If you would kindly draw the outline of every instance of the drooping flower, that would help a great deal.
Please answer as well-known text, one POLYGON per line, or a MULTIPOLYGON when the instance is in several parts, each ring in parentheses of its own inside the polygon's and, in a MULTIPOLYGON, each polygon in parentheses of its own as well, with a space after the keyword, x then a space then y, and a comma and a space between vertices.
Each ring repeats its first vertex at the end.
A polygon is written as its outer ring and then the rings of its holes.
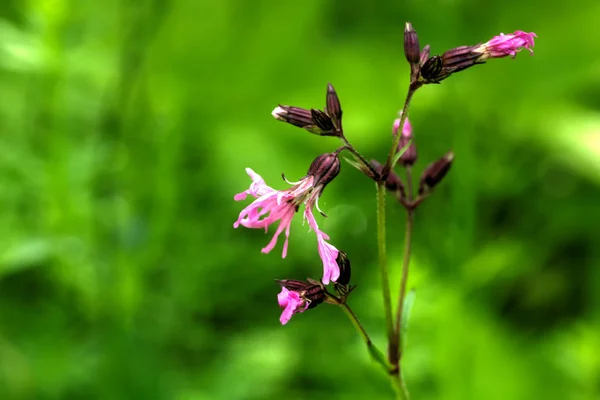
POLYGON ((276 281, 282 286, 282 290, 278 295, 278 302, 280 307, 284 309, 280 317, 281 324, 285 325, 295 313, 301 313, 322 303, 325 298, 325 291, 318 283, 309 279, 308 282, 296 280, 282 280, 276 281))
POLYGON ((479 61, 484 61, 490 58, 500 58, 508 56, 515 58, 517 52, 520 52, 524 48, 528 50, 533 55, 534 40, 537 36, 534 32, 529 33, 519 30, 511 34, 506 35, 502 33, 498 36, 494 36, 492 39, 473 50, 476 53, 482 53, 478 60, 479 61))
POLYGON ((283 326, 292 318, 293 314, 300 312, 304 312, 308 307, 309 303, 303 300, 298 292, 289 290, 282 286, 282 291, 278 295, 278 302, 280 307, 284 309, 280 317, 280 321, 283 326))
POLYGON ((318 229, 312 210, 315 208, 323 214, 318 207, 318 200, 326 185, 337 176, 340 170, 340 163, 337 153, 328 153, 317 157, 310 166, 307 175, 298 182, 287 182, 294 186, 286 190, 279 191, 268 186, 263 179, 250 168, 245 169, 253 181, 249 189, 234 196, 235 201, 243 200, 249 195, 256 197, 255 201, 243 209, 234 225, 234 229, 241 226, 255 229, 264 228, 266 232, 268 227, 276 222, 280 221, 271 241, 262 249, 262 253, 269 253, 275 246, 279 236, 284 230, 286 236, 281 257, 286 258, 291 224, 293 217, 303 203, 305 206, 304 216, 308 221, 310 226, 317 236, 319 253, 323 262, 324 272, 323 283, 327 284, 339 276, 339 269, 335 261, 337 254, 337 249, 326 241, 330 238, 326 234, 318 229))

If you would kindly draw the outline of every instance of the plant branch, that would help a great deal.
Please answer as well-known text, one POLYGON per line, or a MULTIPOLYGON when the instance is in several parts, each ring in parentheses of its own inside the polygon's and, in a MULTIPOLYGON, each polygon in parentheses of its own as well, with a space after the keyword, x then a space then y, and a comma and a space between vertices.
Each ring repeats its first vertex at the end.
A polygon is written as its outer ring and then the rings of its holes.
POLYGON ((385 179, 391 170, 392 168, 392 163, 398 150, 398 146, 400 141, 401 135, 400 131, 401 131, 408 114, 408 111, 412 97, 414 93, 422 84, 416 83, 411 83, 408 90, 407 94, 400 117, 399 132, 394 137, 392 146, 390 150, 385 164, 382 170, 382 179, 385 179))
POLYGON ((371 172, 372 176, 377 177, 380 175, 367 160, 353 147, 347 139, 343 134, 339 138, 344 142, 345 148, 346 149, 350 151, 363 165, 365 167, 371 172))
POLYGON ((394 336, 390 292, 389 273, 387 261, 386 242, 386 230, 385 221, 386 217, 385 202, 386 189, 383 181, 377 182, 377 235, 379 262, 382 286, 384 309, 386 324, 386 329, 388 341, 388 359, 394 368, 396 364, 396 352, 393 347, 394 336))
MULTIPOLYGON (((404 251, 402 267, 402 273, 400 287, 400 293, 395 323, 395 333, 399 340, 398 347, 398 359, 400 360, 402 356, 403 343, 402 342, 402 318, 404 307, 409 270, 410 260, 411 254, 412 234, 414 219, 414 208, 407 208, 407 218, 405 236, 404 251)), ((407 195, 409 202, 412 202, 413 195, 412 191, 412 173, 411 168, 409 165, 406 169, 407 195)))

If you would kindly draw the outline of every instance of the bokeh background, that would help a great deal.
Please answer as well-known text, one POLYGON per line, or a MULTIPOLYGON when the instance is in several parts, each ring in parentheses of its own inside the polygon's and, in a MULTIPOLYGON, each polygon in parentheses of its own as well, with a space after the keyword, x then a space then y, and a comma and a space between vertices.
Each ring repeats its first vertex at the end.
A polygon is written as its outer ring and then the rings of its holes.
MULTIPOLYGON (((416 172, 451 148, 457 156, 451 173, 417 213, 410 287, 417 288, 403 369, 413 399, 528 399, 584 400, 600 398, 600 35, 598 0, 503 2, 467 0, 402 1, 144 0, 1 0, 0 5, 0 399, 360 399, 393 397, 388 380, 370 361, 359 337, 340 309, 325 304, 295 317, 287 326, 280 326, 274 278, 319 278, 322 270, 314 237, 298 218, 293 224, 288 257, 281 260, 281 244, 269 255, 260 254, 271 235, 232 226, 243 205, 232 201, 250 182, 243 168, 252 166, 272 187, 285 188, 281 172, 293 181, 302 177, 313 158, 338 146, 334 138, 321 138, 274 120, 269 113, 278 103, 322 108, 328 81, 333 83, 341 97, 347 136, 366 157, 384 159, 390 142, 391 126, 405 94, 409 72, 402 51, 403 23, 409 19, 435 55, 455 46, 482 42, 501 32, 520 29, 538 33, 535 57, 521 52, 516 59, 494 60, 417 91, 410 113, 420 157, 416 172)), ((378 345, 384 347, 384 325, 375 248, 375 191, 372 183, 346 163, 338 179, 328 186, 320 205, 329 216, 318 220, 335 245, 347 251, 353 263, 353 283, 359 285, 349 301, 378 345)), ((404 228, 404 211, 390 198, 388 202, 389 249, 396 296, 404 228)))

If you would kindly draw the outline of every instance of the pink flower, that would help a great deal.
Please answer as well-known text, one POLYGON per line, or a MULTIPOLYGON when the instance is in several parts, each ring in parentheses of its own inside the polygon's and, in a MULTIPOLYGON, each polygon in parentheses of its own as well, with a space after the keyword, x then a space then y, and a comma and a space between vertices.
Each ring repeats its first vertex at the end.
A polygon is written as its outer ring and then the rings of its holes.
POLYGON ((337 153, 320 155, 313 161, 306 177, 295 183, 287 182, 294 186, 286 190, 279 191, 269 187, 259 175, 249 168, 245 169, 253 181, 249 189, 234 196, 235 201, 243 200, 249 195, 256 197, 255 201, 243 209, 233 227, 237 229, 240 225, 253 229, 264 228, 266 232, 268 227, 278 221, 280 222, 270 242, 262 249, 262 253, 268 253, 274 248, 281 233, 285 231, 286 236, 283 247, 282 258, 286 258, 292 218, 299 209, 301 205, 305 204, 304 218, 308 221, 311 228, 317 236, 319 253, 323 262, 324 271, 323 280, 324 285, 339 278, 339 268, 335 260, 339 251, 332 245, 326 242, 329 238, 325 233, 319 230, 313 214, 313 206, 323 214, 318 207, 318 199, 324 188, 339 172, 340 165, 337 153))
MULTIPOLYGON (((412 127, 408 118, 406 118, 404 122, 404 124, 402 128, 402 134, 403 136, 408 138, 412 138, 412 127)), ((398 134, 400 122, 401 118, 398 118, 394 120, 393 128, 393 132, 394 136, 398 134)))
MULTIPOLYGON (((412 126, 407 116, 404 122, 402 129, 401 137, 398 146, 397 151, 400 152, 404 150, 404 153, 400 157, 397 164, 404 166, 410 166, 414 164, 418 158, 417 153, 416 146, 413 139, 412 126), (406 150, 403 149, 408 145, 409 141, 411 141, 410 144, 406 150)), ((394 120, 393 128, 393 132, 394 136, 398 134, 400 123, 401 117, 394 120)))
POLYGON ((538 36, 534 32, 528 33, 521 31, 515 31, 514 33, 505 35, 501 33, 500 36, 495 36, 489 41, 477 47, 474 52, 482 53, 482 56, 477 61, 484 61, 490 58, 500 58, 508 56, 515 58, 517 52, 520 52, 523 48, 528 49, 533 56, 534 38, 538 36))
POLYGON ((309 307, 309 303, 302 298, 298 292, 289 290, 282 286, 282 291, 278 295, 278 302, 280 307, 284 309, 280 317, 280 321, 282 325, 285 325, 291 318, 295 313, 303 312, 309 307))

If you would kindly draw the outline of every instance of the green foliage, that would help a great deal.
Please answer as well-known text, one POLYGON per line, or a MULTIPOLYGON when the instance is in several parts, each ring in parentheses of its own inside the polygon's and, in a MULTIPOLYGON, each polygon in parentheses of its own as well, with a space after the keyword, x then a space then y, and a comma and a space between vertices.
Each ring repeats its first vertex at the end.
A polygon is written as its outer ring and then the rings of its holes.
MULTIPOLYGON (((251 166, 272 186, 283 189, 282 172, 291 180, 302 177, 316 155, 336 149, 337 139, 317 137, 274 120, 269 113, 278 103, 310 108, 324 105, 327 82, 333 83, 341 99, 347 136, 367 158, 385 159, 391 139, 392 122, 405 96, 409 70, 402 51, 404 21, 412 21, 422 44, 431 43, 433 55, 458 45, 482 42, 497 34, 521 29, 538 33, 536 55, 491 61, 416 92, 410 114, 419 155, 416 172, 451 148, 457 156, 448 177, 417 212, 409 287, 419 291, 413 309, 403 369, 413 400, 522 399, 590 400, 599 398, 600 248, 598 237, 600 182, 600 54, 598 46, 600 2, 583 0, 574 7, 565 2, 538 0, 511 5, 504 2, 414 2, 186 0, 4 0, 0 10, 0 399, 347 399, 390 398, 394 395, 348 320, 337 307, 322 305, 280 327, 274 278, 320 277, 321 265, 313 238, 299 220, 294 222, 288 258, 280 259, 281 244, 268 256, 259 251, 271 238, 262 232, 231 228, 243 204, 232 201, 250 182, 243 169, 251 166)), ((385 334, 376 256, 374 184, 347 164, 338 178, 328 186, 320 205, 330 217, 318 221, 353 261, 353 283, 358 285, 349 302, 381 349, 385 334)), ((404 211, 389 197, 389 244, 393 289, 397 294, 402 254, 404 211)))

